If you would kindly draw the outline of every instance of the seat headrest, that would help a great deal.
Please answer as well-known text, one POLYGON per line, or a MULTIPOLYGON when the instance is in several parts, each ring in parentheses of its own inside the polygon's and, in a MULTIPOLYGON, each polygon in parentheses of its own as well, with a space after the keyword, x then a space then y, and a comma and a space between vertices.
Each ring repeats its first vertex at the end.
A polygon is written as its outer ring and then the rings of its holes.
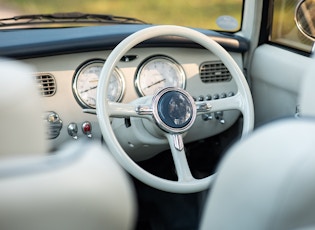
POLYGON ((0 114, 1 112, 0 126, 2 130, 0 133, 0 158, 8 158, 20 156, 39 154, 43 154, 47 152, 47 142, 45 136, 44 122, 42 116, 41 103, 39 93, 35 86, 36 84, 33 76, 34 70, 26 65, 16 61, 4 59, 0 59, 0 74, 1 78, 0 91, 0 114))

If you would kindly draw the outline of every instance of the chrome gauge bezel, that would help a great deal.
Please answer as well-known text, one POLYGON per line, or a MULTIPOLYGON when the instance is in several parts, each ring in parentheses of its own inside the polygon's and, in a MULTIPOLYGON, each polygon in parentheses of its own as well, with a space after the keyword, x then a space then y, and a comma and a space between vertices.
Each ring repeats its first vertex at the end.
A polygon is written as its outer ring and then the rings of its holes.
MULTIPOLYGON (((96 102, 95 105, 90 104, 87 100, 83 98, 81 92, 80 94, 78 83, 80 82, 79 78, 83 76, 81 75, 90 68, 95 67, 100 68, 99 75, 105 62, 105 60, 101 59, 93 59, 85 62, 78 67, 74 74, 72 87, 75 98, 82 108, 90 108, 95 109, 96 107, 96 102)), ((121 72, 118 67, 115 67, 113 74, 115 74, 117 80, 119 85, 120 90, 119 91, 115 97, 114 103, 115 102, 120 102, 122 99, 124 94, 125 88, 125 84, 123 76, 121 72)), ((91 99, 96 101, 96 89, 94 94, 93 92, 92 98, 90 98, 91 101, 91 99)))
MULTIPOLYGON (((139 96, 145 96, 152 95, 162 88, 172 87, 177 88, 185 89, 186 85, 186 75, 182 66, 172 58, 169 57, 164 55, 157 55, 148 58, 143 62, 140 65, 137 71, 136 70, 135 83, 135 87, 137 92, 139 96), (175 71, 176 75, 170 76, 163 76, 166 77, 166 84, 159 86, 157 84, 156 88, 152 88, 155 90, 151 90, 151 93, 149 93, 145 92, 144 87, 145 86, 141 85, 142 78, 146 77, 144 74, 145 69, 151 64, 155 62, 155 63, 160 62, 165 63, 172 67, 175 71), (173 85, 169 84, 169 79, 175 77, 176 85, 172 84, 173 85)), ((156 83, 160 82, 158 79, 156 83)), ((156 86, 152 86, 150 87, 154 87, 156 86)))

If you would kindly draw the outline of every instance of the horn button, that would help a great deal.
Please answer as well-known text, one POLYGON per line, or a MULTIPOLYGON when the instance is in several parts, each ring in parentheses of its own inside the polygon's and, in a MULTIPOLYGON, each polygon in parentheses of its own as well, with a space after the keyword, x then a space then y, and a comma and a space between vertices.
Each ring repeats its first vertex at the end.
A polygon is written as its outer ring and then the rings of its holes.
POLYGON ((154 96, 153 101, 153 115, 155 119, 158 126, 163 130, 169 133, 182 133, 186 131, 191 127, 195 120, 196 116, 196 107, 193 99, 185 90, 177 88, 165 88, 160 91, 154 96))

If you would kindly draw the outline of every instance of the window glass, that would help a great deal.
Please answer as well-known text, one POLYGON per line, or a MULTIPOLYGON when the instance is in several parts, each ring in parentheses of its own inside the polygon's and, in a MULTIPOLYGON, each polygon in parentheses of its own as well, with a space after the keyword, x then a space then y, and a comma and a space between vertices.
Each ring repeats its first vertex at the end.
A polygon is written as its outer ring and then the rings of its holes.
POLYGON ((0 7, 7 5, 15 9, 22 14, 43 14, 61 12, 77 12, 88 13, 107 14, 137 18, 146 22, 154 24, 173 24, 185 26, 232 32, 240 30, 242 20, 243 0, 139 0, 135 1, 127 0, 76 0, 56 0, 52 1, 42 0, 0 0, 0 7))
POLYGON ((302 34, 298 29, 296 25, 294 20, 295 10, 296 5, 299 3, 299 0, 274 0, 273 18, 272 23, 272 29, 270 37, 270 41, 293 48, 298 49, 302 51, 311 52, 312 48, 313 42, 302 34))

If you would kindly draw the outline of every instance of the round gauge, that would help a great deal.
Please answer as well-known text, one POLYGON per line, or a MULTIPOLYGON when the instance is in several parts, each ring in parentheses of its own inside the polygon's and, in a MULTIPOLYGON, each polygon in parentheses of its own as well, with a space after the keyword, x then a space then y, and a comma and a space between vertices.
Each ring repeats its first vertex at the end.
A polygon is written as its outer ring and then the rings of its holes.
POLYGON ((172 87, 183 88, 185 87, 186 79, 185 74, 181 66, 171 58, 163 56, 156 56, 151 58, 150 58, 143 63, 139 69, 137 73, 136 80, 136 87, 138 91, 142 96, 151 95, 155 94, 159 90, 168 87, 172 87))
MULTIPOLYGON (((93 60, 84 64, 80 67, 76 73, 74 78, 73 85, 74 93, 81 105, 85 107, 96 108, 96 97, 98 82, 101 71, 104 64, 104 60, 93 60)), ((124 87, 124 83, 122 75, 117 67, 115 68, 111 77, 107 92, 107 99, 111 101, 116 102, 120 101, 123 95, 124 87)))

